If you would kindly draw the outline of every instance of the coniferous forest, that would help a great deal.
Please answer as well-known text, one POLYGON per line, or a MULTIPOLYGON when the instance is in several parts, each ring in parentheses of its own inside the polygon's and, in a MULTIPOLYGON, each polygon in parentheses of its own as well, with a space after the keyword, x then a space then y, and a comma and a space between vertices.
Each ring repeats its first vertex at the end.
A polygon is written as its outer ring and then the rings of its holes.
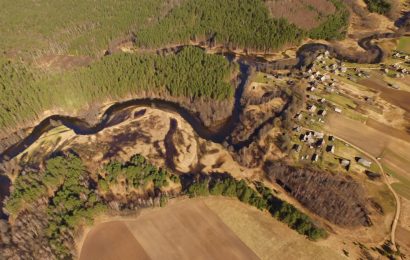
POLYGON ((136 96, 143 91, 154 93, 166 93, 175 97, 206 98, 221 100, 233 98, 234 87, 229 83, 231 77, 236 70, 236 65, 228 62, 223 56, 215 55, 208 55, 201 49, 194 47, 186 47, 180 53, 164 56, 160 56, 153 54, 117 54, 105 57, 87 67, 79 68, 71 71, 48 74, 34 69, 17 62, 3 61, 0 65, 0 85, 2 90, 0 94, 0 128, 12 127, 26 120, 38 117, 44 110, 56 108, 63 108, 70 112, 93 102, 109 100, 117 100, 132 95, 136 96))

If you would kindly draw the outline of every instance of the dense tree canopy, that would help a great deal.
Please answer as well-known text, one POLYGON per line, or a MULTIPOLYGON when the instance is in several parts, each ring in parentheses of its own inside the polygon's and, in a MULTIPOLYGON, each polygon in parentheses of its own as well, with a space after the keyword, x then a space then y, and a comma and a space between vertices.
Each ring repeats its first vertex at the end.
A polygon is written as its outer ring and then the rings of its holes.
POLYGON ((365 0, 365 2, 370 12, 375 12, 381 14, 386 14, 390 11, 391 7, 391 3, 386 0, 365 0))
POLYGON ((153 54, 117 54, 105 57, 89 66, 71 71, 56 73, 49 75, 29 68, 20 63, 5 61, 0 62, 0 128, 5 128, 34 118, 39 115, 45 110, 57 107, 71 112, 93 102, 103 101, 111 99, 118 100, 127 96, 140 94, 144 91, 152 93, 160 93, 177 97, 188 97, 194 99, 199 97, 217 100, 229 99, 233 97, 234 87, 230 85, 230 79, 236 68, 235 64, 230 64, 223 56, 206 54, 203 50, 193 47, 187 47, 178 53, 165 56, 160 56, 153 54))

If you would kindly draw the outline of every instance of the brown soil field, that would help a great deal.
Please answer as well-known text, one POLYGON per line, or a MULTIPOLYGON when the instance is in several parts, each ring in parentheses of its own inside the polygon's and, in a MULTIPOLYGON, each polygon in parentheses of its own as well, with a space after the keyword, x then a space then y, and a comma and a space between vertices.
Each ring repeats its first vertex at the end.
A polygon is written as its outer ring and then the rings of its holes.
POLYGON ((385 124, 379 122, 373 119, 369 118, 366 122, 366 125, 370 126, 372 128, 387 134, 393 137, 404 140, 405 141, 410 143, 410 134, 406 133, 408 132, 402 131, 400 130, 385 124))
POLYGON ((326 129, 330 133, 342 138, 361 148, 376 157, 380 156, 390 141, 389 137, 381 132, 363 124, 358 121, 353 120, 339 115, 334 114, 330 114, 327 120, 326 129))
POLYGON ((166 207, 143 211, 141 215, 134 220, 129 220, 121 222, 108 222, 97 225, 87 236, 82 250, 80 259, 107 259, 104 254, 94 249, 104 246, 113 252, 109 254, 124 252, 119 259, 237 259, 258 259, 255 253, 248 247, 224 224, 222 220, 201 201, 195 200, 186 200, 171 204, 166 207), (114 246, 100 240, 107 240, 108 235, 110 241, 116 241, 114 246), (132 245, 135 247, 126 249, 127 245, 132 245), (86 256, 86 252, 95 252, 86 256), (132 257, 131 253, 139 257, 132 257), (126 243, 123 239, 127 238, 126 243))
POLYGON ((386 83, 385 83, 381 80, 377 79, 373 79, 369 78, 371 79, 366 79, 359 81, 359 84, 361 84, 365 86, 375 90, 380 91, 380 97, 384 99, 392 104, 402 108, 408 112, 410 113, 410 92, 389 88, 386 83))
POLYGON ((408 135, 403 131, 392 129, 388 126, 370 120, 366 125, 354 120, 338 115, 330 114, 327 121, 326 130, 346 140, 368 152, 376 157, 382 157, 382 162, 390 165, 388 166, 402 173, 410 178, 410 175, 407 171, 410 164, 410 144, 408 135))
POLYGON ((305 29, 311 29, 319 26, 322 21, 323 20, 319 18, 319 14, 324 17, 335 12, 335 8, 331 1, 325 0, 288 0, 280 1, 270 0, 265 2, 273 17, 284 18, 294 24, 300 28, 305 29))
POLYGON ((93 228, 88 235, 83 245, 79 259, 82 260, 98 260, 135 259, 150 259, 144 250, 123 222, 119 221, 113 221, 100 224, 93 228))

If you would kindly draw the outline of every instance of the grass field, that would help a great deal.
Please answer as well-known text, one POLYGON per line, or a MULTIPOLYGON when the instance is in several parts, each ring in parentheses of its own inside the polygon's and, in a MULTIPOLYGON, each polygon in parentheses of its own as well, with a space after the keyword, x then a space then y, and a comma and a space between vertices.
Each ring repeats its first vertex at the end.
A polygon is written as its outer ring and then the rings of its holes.
POLYGON ((408 36, 404 37, 400 38, 400 39, 397 46, 397 50, 403 52, 410 54, 410 36, 408 36))

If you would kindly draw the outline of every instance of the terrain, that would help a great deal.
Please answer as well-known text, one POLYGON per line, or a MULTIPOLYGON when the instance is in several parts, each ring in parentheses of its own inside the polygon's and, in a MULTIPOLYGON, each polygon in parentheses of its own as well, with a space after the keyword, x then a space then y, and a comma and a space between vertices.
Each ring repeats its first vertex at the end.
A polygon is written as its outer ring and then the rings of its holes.
POLYGON ((279 256, 308 259, 317 258, 402 259, 409 255, 409 179, 408 172, 410 144, 408 94, 410 90, 407 80, 410 76, 410 54, 407 47, 410 28, 409 5, 398 1, 233 1, 145 1, 119 3, 61 2, 6 3, 0 13, 3 18, 0 63, 0 200, 0 255, 8 259, 171 258, 204 258, 271 259, 279 256), (61 16, 56 15, 61 8, 70 9, 61 16), (26 17, 32 19, 31 27, 26 24, 26 17))

